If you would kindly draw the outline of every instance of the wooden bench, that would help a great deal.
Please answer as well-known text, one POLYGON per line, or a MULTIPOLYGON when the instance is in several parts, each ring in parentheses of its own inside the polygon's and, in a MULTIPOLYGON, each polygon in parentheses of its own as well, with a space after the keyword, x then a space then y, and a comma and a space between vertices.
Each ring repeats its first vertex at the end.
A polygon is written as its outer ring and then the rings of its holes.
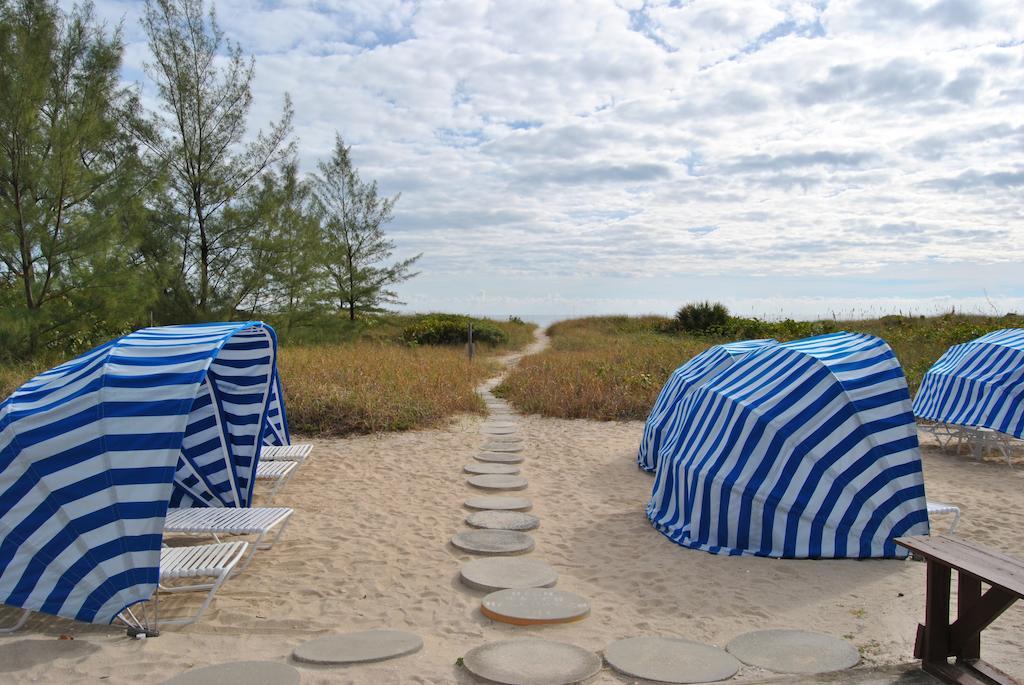
POLYGON ((918 626, 914 656, 922 660, 922 668, 944 682, 965 685, 1019 685, 1018 681, 982 660, 980 656, 980 633, 1017 600, 1024 598, 1024 561, 970 541, 948 535, 896 537, 896 543, 924 557, 927 563, 925 624, 918 626), (950 624, 950 595, 951 573, 954 568, 958 573, 957 620, 950 624), (982 594, 982 582, 991 586, 982 594), (954 664, 947 662, 950 656, 957 658, 954 664))

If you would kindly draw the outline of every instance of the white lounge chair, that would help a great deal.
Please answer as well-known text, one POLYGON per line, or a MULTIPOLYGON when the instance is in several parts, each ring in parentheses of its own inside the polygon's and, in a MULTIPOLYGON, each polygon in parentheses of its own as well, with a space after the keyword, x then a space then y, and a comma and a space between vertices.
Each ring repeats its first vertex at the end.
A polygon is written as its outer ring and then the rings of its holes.
POLYGON ((161 551, 159 590, 168 593, 203 590, 208 590, 207 594, 198 610, 190 616, 179 618, 157 618, 158 623, 164 625, 186 625, 197 621, 208 607, 217 591, 230 576, 236 566, 246 553, 249 543, 242 541, 193 546, 177 547, 164 547, 161 551), (213 578, 212 582, 172 585, 176 581, 198 578, 213 578))
POLYGON ((959 427, 960 435, 959 447, 962 442, 966 442, 971 451, 972 456, 979 461, 983 458, 986 452, 992 449, 998 450, 1006 460, 1008 465, 1012 468, 1011 450, 1013 437, 1000 432, 986 428, 964 426, 959 427))
POLYGON ((301 462, 305 461, 310 455, 313 445, 306 443, 295 444, 280 446, 264 446, 260 453, 260 457, 261 461, 266 461, 287 460, 301 462))
MULTIPOLYGON (((245 554, 250 543, 243 541, 179 547, 162 547, 160 560, 158 592, 174 593, 188 591, 206 590, 207 594, 197 611, 190 616, 175 618, 159 618, 158 613, 159 602, 156 593, 153 597, 154 619, 150 625, 148 613, 143 613, 141 621, 132 608, 125 609, 118 617, 135 632, 150 633, 161 625, 187 625, 199 620, 212 601, 215 594, 230 576, 233 570, 245 554), (212 582, 177 585, 178 580, 208 577, 212 582)), ((13 626, 0 629, 0 634, 14 633, 24 625, 32 611, 25 609, 13 626)))
POLYGON ((291 461, 280 460, 264 462, 262 461, 258 464, 256 476, 257 481, 270 481, 271 489, 267 496, 266 503, 270 504, 278 492, 290 478, 293 473, 299 464, 297 461, 291 461))
POLYGON ((220 536, 233 535, 256 535, 255 539, 251 541, 248 555, 239 568, 246 568, 257 550, 271 548, 282 535, 294 511, 292 508, 269 507, 234 508, 204 507, 170 509, 165 520, 164 532, 201 536, 211 536, 216 542, 221 542, 220 536), (276 533, 269 542, 264 542, 264 538, 276 529, 276 533))
POLYGON ((959 507, 949 504, 930 500, 926 502, 927 506, 927 512, 930 517, 936 514, 943 514, 950 513, 955 515, 949 530, 950 534, 954 533, 960 519, 961 513, 959 507))

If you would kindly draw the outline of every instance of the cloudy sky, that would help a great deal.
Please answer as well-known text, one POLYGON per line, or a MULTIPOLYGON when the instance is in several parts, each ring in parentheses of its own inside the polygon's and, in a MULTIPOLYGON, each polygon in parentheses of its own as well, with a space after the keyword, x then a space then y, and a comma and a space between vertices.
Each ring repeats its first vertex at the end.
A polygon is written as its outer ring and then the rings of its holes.
MULTIPOLYGON (((361 173, 402 196, 389 232, 403 255, 422 252, 421 276, 399 288, 410 309, 498 314, 669 313, 686 301, 708 298, 724 301, 737 313, 769 316, 870 315, 899 310, 929 313, 955 306, 981 311, 1024 310, 1024 20, 1018 0, 693 1, 589 0, 576 1, 218 0, 218 16, 229 37, 256 56, 254 129, 277 117, 285 91, 293 97, 301 161, 307 171, 330 151, 336 130, 351 144, 361 173)), ((148 59, 136 1, 96 0, 100 15, 113 24, 123 18, 128 42, 124 76, 147 90, 142 64, 148 59)))

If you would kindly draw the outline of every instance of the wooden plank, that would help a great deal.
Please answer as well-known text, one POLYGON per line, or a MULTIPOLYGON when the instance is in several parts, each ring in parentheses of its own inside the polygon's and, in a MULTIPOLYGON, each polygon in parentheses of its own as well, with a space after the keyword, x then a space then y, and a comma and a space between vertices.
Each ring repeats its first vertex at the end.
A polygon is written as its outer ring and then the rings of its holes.
POLYGON ((1024 561, 972 542, 946 535, 936 536, 916 536, 896 538, 896 543, 921 555, 927 559, 937 561, 957 570, 980 578, 991 585, 996 585, 1024 599, 1024 561))
POLYGON ((944 662, 949 654, 949 632, 950 584, 951 571, 949 567, 934 560, 928 560, 926 578, 926 605, 924 649, 922 658, 925 663, 944 662))
POLYGON ((990 678, 963 664, 949 664, 945 662, 935 663, 926 662, 922 664, 923 670, 935 676, 944 682, 956 685, 1019 685, 1012 680, 1004 681, 990 678))
MULTIPOLYGON (((981 598, 981 579, 965 572, 958 572, 957 619, 955 625, 960 624, 978 604, 981 598)), ((957 634, 954 629, 951 629, 951 639, 958 659, 967 660, 975 660, 980 659, 980 629, 974 636, 966 637, 957 634)))

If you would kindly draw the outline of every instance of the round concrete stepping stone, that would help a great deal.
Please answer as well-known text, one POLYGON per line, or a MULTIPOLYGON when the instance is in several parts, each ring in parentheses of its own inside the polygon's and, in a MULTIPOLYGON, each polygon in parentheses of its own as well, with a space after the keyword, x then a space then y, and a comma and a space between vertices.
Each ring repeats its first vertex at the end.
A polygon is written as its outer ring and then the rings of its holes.
POLYGON ((516 475, 520 473, 520 468, 514 465, 498 463, 482 463, 478 464, 469 464, 464 466, 464 472, 481 475, 495 474, 500 475, 516 475))
POLYGON ((484 425, 480 430, 481 434, 488 435, 511 435, 516 433, 517 429, 516 427, 493 427, 484 425))
POLYGON ((669 683, 702 683, 724 680, 734 676, 741 666, 737 659, 722 649, 681 639, 660 637, 639 637, 618 640, 609 645, 604 654, 606 660, 614 669, 628 676, 653 681, 669 683))
POLYGON ((579 595, 565 591, 541 588, 499 590, 482 599, 481 611, 487 618, 516 625, 538 625, 573 622, 584 619, 590 612, 589 602, 579 595))
POLYGON ((456 547, 470 553, 493 555, 497 556, 522 554, 531 551, 534 547, 534 542, 531 536, 525 533, 505 530, 474 530, 457 533, 450 542, 456 547))
POLYGON ((522 443, 504 442, 488 442, 482 447, 486 451, 512 453, 520 452, 523 450, 522 443))
POLYGON ((522 443, 522 437, 514 434, 510 434, 506 435, 491 435, 487 436, 490 443, 522 443))
POLYGON ((470 650, 463 658, 463 666, 475 676, 504 685, 568 685, 584 681, 596 675, 602 669, 602 661, 599 656, 576 646, 559 642, 532 638, 489 643, 470 650))
POLYGON ((558 572, 545 561, 527 558, 484 558, 468 562, 460 568, 460 578, 462 583, 472 588, 489 592, 506 589, 517 589, 555 586, 558 579, 558 572))
POLYGON ((476 460, 483 462, 509 464, 516 464, 521 463, 524 459, 522 455, 515 453, 497 452, 490 451, 483 452, 475 456, 476 460))
POLYGON ((493 496, 481 496, 468 499, 463 504, 471 509, 490 510, 527 510, 532 508, 532 502, 529 498, 517 497, 493 496))
POLYGON ((848 669, 859 663, 858 649, 850 642, 828 635, 798 630, 761 630, 740 635, 727 644, 726 649, 743 663, 781 673, 816 674, 848 669))
POLYGON ((489 420, 482 424, 482 427, 489 428, 517 428, 518 424, 513 421, 499 421, 489 420))
POLYGON ((270 661, 239 661, 188 670, 163 682, 163 685, 299 685, 301 678, 299 671, 291 665, 270 661))
POLYGON ((477 528, 500 530, 508 530, 525 531, 537 528, 540 523, 540 519, 532 515, 515 511, 485 510, 472 513, 466 519, 466 523, 471 526, 477 528))
POLYGON ((509 475, 481 475, 468 478, 468 483, 476 488, 495 490, 520 490, 525 489, 528 485, 527 479, 521 476, 509 475))
POLYGON ((408 655, 419 651, 423 645, 422 638, 409 632, 394 630, 370 630, 351 633, 325 636, 302 644, 294 649, 293 656, 297 661, 325 665, 332 665, 380 661, 408 655))

